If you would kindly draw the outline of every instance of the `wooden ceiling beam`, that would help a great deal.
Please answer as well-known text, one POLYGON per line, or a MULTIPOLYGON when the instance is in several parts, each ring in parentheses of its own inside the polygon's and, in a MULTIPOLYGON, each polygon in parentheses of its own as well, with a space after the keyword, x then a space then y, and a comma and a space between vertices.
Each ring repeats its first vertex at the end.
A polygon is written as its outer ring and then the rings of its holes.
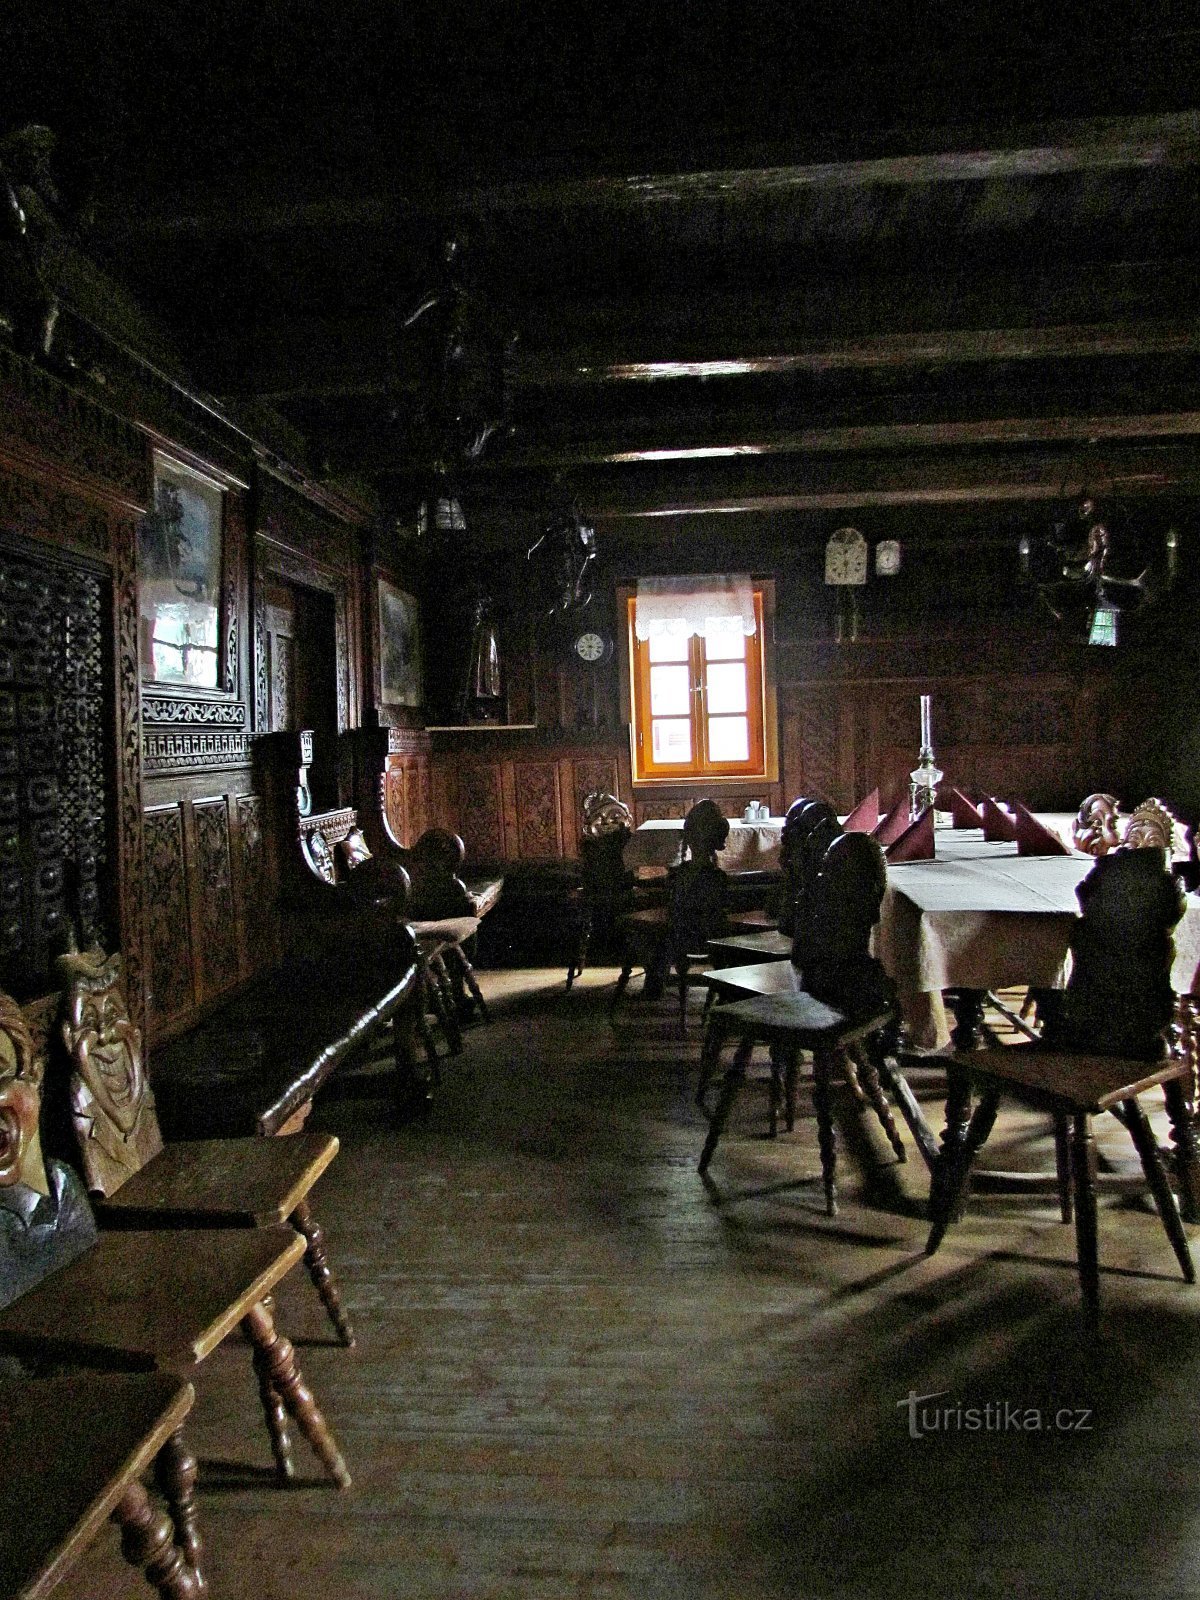
POLYGON ((227 181, 218 188, 197 186, 168 200, 158 193, 123 194, 120 199, 96 202, 95 232, 112 240, 227 239, 369 227, 390 228, 515 212, 636 209, 681 203, 728 205, 731 200, 891 186, 909 187, 997 179, 1039 179, 1073 173, 1130 171, 1200 165, 1200 113, 1189 111, 984 130, 936 130, 907 136, 905 153, 872 154, 845 160, 787 163, 760 151, 758 165, 703 170, 539 179, 532 173, 521 181, 406 193, 393 169, 338 175, 335 188, 326 185, 305 195, 297 186, 227 181))

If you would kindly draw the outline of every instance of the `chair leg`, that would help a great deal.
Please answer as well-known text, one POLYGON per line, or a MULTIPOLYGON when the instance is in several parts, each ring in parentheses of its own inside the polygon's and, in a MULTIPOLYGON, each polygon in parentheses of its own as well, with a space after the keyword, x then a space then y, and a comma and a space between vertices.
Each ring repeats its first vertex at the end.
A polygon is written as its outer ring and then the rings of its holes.
POLYGON ((783 1082, 784 1064, 784 1052, 777 1043, 772 1043, 769 1048, 770 1071, 769 1086, 769 1138, 777 1138, 779 1110, 784 1098, 783 1082))
POLYGON ((1075 1195, 1075 1222, 1079 1276, 1085 1314, 1093 1326, 1098 1316, 1099 1294, 1098 1241, 1097 1235, 1096 1152, 1089 1116, 1085 1113, 1075 1113, 1073 1120, 1071 1150, 1075 1195))
POLYGON ((675 967, 678 989, 679 1032, 680 1038, 686 1038, 687 1012, 688 978, 689 966, 686 958, 681 958, 676 962, 675 967))
POLYGON ((882 1081, 898 1105, 926 1166, 932 1170, 938 1151, 937 1140, 896 1059, 885 1046, 879 1055, 878 1068, 882 1081))
MULTIPOLYGON (((281 1396, 272 1379, 270 1364, 257 1342, 254 1342, 253 1363, 258 1385, 260 1399, 275 1461, 277 1479, 282 1485, 291 1482, 296 1474, 287 1412, 281 1396)), ((269 1298, 264 1304, 270 1314, 269 1298)))
POLYGON ((462 1039, 455 1012, 450 984, 443 957, 439 954, 428 958, 428 967, 431 977, 428 991, 434 1013, 442 1029, 450 1054, 456 1056, 462 1053, 462 1039))
POLYGON ((705 1098, 709 1084, 716 1070, 720 1055, 724 1037, 723 1028, 710 1017, 706 1020, 700 1058, 695 1104, 705 1110, 705 1098))
POLYGON ((1053 1117, 1056 1167, 1061 1219, 1064 1224, 1071 1224, 1073 1215, 1073 1204, 1070 1159, 1070 1129, 1066 1115, 1057 1114, 1053 1117))
POLYGON ((784 1071, 785 1114, 785 1128, 789 1133, 794 1131, 795 1125, 796 1095, 800 1051, 799 1047, 793 1046, 787 1050, 784 1071))
POLYGON ((867 1099, 879 1120, 899 1163, 906 1162, 907 1157, 905 1148, 883 1090, 878 1070, 872 1057, 869 1044, 854 1047, 854 1056, 859 1065, 860 1077, 867 1099))
POLYGON ((990 1089, 983 1094, 967 1128, 961 1145, 944 1146, 938 1156, 932 1174, 930 1201, 932 1225, 925 1249, 927 1255, 934 1254, 958 1208, 959 1200, 965 1186, 974 1157, 992 1131, 997 1115, 1000 1096, 998 1090, 990 1089))
POLYGON ((149 1583, 167 1600, 201 1600, 208 1590, 200 1572, 176 1545, 174 1524, 168 1515, 156 1509, 145 1487, 135 1480, 127 1486, 112 1514, 112 1519, 120 1527, 122 1551, 127 1561, 143 1571, 149 1583))
POLYGON ((702 1174, 706 1172, 726 1123, 734 1100, 745 1078, 753 1047, 753 1040, 747 1037, 740 1040, 731 1063, 725 1074, 720 1092, 697 1169, 702 1174))
POLYGON ((1179 1189, 1180 1209, 1183 1220, 1192 1223, 1200 1222, 1200 1154, 1198 1150, 1195 1120, 1183 1082, 1176 1080, 1163 1085, 1174 1150, 1174 1165, 1179 1189))
POLYGON ((474 1006, 483 1022, 490 1022, 490 1015, 479 985, 473 965, 468 955, 461 945, 454 945, 449 947, 446 953, 454 965, 458 974, 470 995, 474 1006))
POLYGON ((837 1216, 836 1175, 836 1142, 831 1113, 831 1088, 832 1070, 840 1053, 820 1046, 813 1053, 813 1095, 827 1216, 837 1216))
POLYGON ((340 1488, 350 1488, 351 1478, 339 1448, 296 1362, 294 1349, 289 1340, 278 1333, 270 1307, 266 1302, 261 1302, 249 1310, 242 1324, 255 1349, 256 1358, 261 1355, 263 1368, 268 1372, 272 1387, 307 1439, 329 1475, 340 1488))
POLYGON ((198 1526, 195 1492, 198 1475, 198 1464, 195 1455, 189 1450, 182 1430, 177 1430, 165 1443, 156 1459, 155 1468, 156 1479, 176 1528, 176 1542, 193 1568, 199 1569, 202 1547, 198 1526))
POLYGON ((314 1285, 342 1345, 348 1348, 354 1347, 356 1340, 351 1322, 343 1306, 339 1289, 327 1260, 323 1229, 313 1216, 306 1197, 296 1205, 289 1220, 306 1239, 305 1262, 314 1285))
POLYGON ((1177 1204, 1165 1171, 1152 1130, 1140 1101, 1132 1097, 1122 1103, 1127 1115, 1127 1125, 1135 1144, 1161 1219, 1186 1281, 1193 1284, 1196 1280, 1196 1272, 1177 1204))

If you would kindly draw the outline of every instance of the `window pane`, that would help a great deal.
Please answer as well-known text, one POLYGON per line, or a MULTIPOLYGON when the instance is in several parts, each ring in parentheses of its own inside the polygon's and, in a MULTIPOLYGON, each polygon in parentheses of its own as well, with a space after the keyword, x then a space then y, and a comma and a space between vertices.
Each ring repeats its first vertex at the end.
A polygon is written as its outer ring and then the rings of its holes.
POLYGON ((745 666, 740 661, 723 664, 710 664, 707 673, 708 709, 711 714, 722 713, 745 712, 747 707, 745 666))
POLYGON ((749 759, 749 725, 746 716, 722 716, 708 718, 708 736, 709 754, 712 761, 719 763, 745 761, 749 759))
POLYGON ((722 660, 727 661, 744 660, 746 651, 746 637, 739 631, 723 631, 705 637, 705 656, 708 661, 722 660))
POLYGON ((692 758, 690 722, 684 720, 655 720, 652 724, 652 743, 653 761, 657 764, 690 763, 692 758))
POLYGON ((689 670, 687 666, 657 665, 650 668, 651 716, 687 716, 689 712, 689 670))
POLYGON ((661 636, 655 635, 647 641, 650 662, 686 662, 688 658, 690 641, 688 637, 661 636))

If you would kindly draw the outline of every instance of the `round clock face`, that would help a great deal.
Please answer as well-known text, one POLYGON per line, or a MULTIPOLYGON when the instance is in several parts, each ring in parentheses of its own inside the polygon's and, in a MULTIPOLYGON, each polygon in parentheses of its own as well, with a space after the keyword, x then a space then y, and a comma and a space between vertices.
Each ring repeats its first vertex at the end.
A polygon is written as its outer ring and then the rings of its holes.
POLYGON ((586 663, 593 664, 600 662, 606 653, 606 642, 602 635, 593 631, 586 631, 577 636, 574 642, 574 649, 581 660, 586 663))
POLYGON ((866 540, 861 533, 852 528, 843 528, 835 531, 826 544, 825 580, 828 585, 860 585, 866 583, 868 553, 866 540))
POLYGON ((897 540, 883 540, 875 546, 875 571, 878 576, 894 576, 899 573, 901 564, 901 547, 897 540))

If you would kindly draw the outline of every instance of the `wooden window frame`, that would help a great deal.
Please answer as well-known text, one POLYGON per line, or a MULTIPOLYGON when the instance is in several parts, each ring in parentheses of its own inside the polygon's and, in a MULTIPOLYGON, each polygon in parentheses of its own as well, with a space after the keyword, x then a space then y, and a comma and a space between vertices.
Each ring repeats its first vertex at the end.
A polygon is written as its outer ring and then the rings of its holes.
MULTIPOLYGON (((747 646, 754 668, 749 676, 751 691, 748 707, 752 738, 761 729, 762 761, 744 764, 714 763, 706 760, 704 713, 699 707, 692 714, 694 750, 698 758, 688 765, 652 766, 641 755, 650 738, 648 649, 634 638, 633 616, 636 585, 621 585, 618 589, 618 613, 624 625, 624 647, 620 653, 622 701, 629 728, 632 780, 637 788, 693 787, 743 789, 749 784, 778 782, 778 750, 774 648, 774 582, 768 578, 753 580, 759 627, 747 646), (756 697, 752 690, 756 683, 761 693, 756 697)), ((702 642, 694 636, 689 642, 689 665, 694 689, 702 693, 704 660, 702 642)))

